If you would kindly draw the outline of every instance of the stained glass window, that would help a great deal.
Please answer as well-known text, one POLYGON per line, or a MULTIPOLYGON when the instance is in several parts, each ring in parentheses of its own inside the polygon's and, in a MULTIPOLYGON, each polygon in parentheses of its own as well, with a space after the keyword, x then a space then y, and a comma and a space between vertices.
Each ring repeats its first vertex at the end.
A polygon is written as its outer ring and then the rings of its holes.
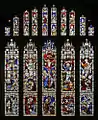
POLYGON ((71 10, 71 12, 69 14, 69 36, 75 36, 75 11, 71 10))
POLYGON ((11 34, 11 28, 9 27, 5 27, 5 36, 10 36, 11 34))
POLYGON ((50 40, 47 40, 47 42, 45 42, 43 47, 42 48, 42 115, 45 116, 56 116, 56 58, 57 60, 56 55, 56 48, 54 44, 55 43, 50 40))
POLYGON ((32 10, 32 36, 37 36, 38 34, 38 10, 36 8, 32 10))
POLYGON ((38 112, 38 99, 37 95, 38 89, 38 54, 37 49, 35 45, 32 41, 31 39, 30 39, 26 46, 24 48, 23 66, 23 107, 24 113, 23 111, 24 116, 37 116, 38 112))
POLYGON ((47 8, 45 4, 44 7, 42 9, 42 36, 48 36, 48 6, 47 8))
POLYGON ((29 36, 29 12, 26 10, 23 14, 23 35, 25 36, 29 36))
POLYGON ((57 34, 57 9, 54 4, 53 7, 51 9, 51 36, 56 36, 57 34))
POLYGON ((5 48, 5 84, 4 82, 5 86, 5 116, 18 116, 19 114, 19 52, 18 47, 17 47, 15 42, 11 39, 11 41, 7 43, 7 46, 5 48))
POLYGON ((94 28, 91 24, 88 28, 88 36, 94 36, 94 28))
POLYGON ((86 16, 85 18, 83 14, 80 18, 80 36, 85 36, 86 34, 86 16))
POLYGON ((19 17, 15 16, 13 19, 13 36, 19 36, 19 17))
POLYGON ((67 30, 67 10, 64 8, 62 8, 61 13, 61 36, 65 36, 67 33, 66 28, 67 30))
POLYGON ((75 114, 75 51, 73 46, 72 43, 69 42, 69 39, 66 40, 68 41, 64 43, 64 46, 62 46, 61 51, 61 115, 64 116, 74 116, 75 114))
POLYGON ((94 112, 94 100, 93 102, 94 98, 94 52, 93 47, 90 42, 86 39, 86 42, 82 44, 82 46, 80 48, 80 115, 83 116, 93 116, 94 112))

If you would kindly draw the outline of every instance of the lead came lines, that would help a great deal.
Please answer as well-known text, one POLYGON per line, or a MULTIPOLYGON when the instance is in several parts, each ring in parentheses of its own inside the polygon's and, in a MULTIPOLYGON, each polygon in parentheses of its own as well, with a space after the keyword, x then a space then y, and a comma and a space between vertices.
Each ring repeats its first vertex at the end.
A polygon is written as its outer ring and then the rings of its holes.
POLYGON ((83 14, 80 18, 80 36, 85 36, 86 34, 86 16, 85 18, 83 14))
MULTIPOLYGON (((42 115, 45 116, 56 116, 56 60, 56 48, 54 44, 55 43, 50 40, 46 40, 48 41, 44 43, 44 45, 42 49, 42 111, 43 111, 42 115)), ((37 116, 38 112, 38 74, 37 51, 37 50, 34 43, 33 45, 30 38, 28 45, 27 43, 27 48, 25 48, 24 57, 24 63, 23 88, 23 112, 24 116, 37 116), (32 46, 36 49, 32 52, 31 47, 32 46)), ((94 114, 94 51, 92 46, 90 42, 86 39, 86 42, 81 45, 80 50, 80 86, 79 84, 80 90, 80 116, 93 116, 94 114)), ((8 116, 18 116, 19 114, 19 83, 18 85, 19 79, 19 57, 18 53, 19 53, 18 47, 17 47, 15 42, 11 39, 11 40, 7 45, 5 51, 5 83, 4 81, 5 89, 5 115, 8 116)), ((67 41, 61 49, 61 115, 64 116, 74 116, 75 114, 75 51, 73 45, 67 39, 67 41)), ((32 23, 30 27, 30 15, 29 11, 26 10, 23 14, 23 35, 26 36, 30 36, 29 26, 30 28, 31 26, 31 35, 34 36, 38 36, 38 9, 34 8, 31 12, 31 17, 32 23)), ((42 36, 47 36, 49 35, 48 30, 49 29, 48 20, 49 15, 48 14, 48 8, 45 4, 42 8, 42 25, 41 23, 42 31, 42 36)), ((67 10, 63 7, 60 11, 60 35, 62 36, 66 36, 67 34, 67 10)), ((51 8, 51 27, 51 36, 57 36, 57 9, 54 4, 51 8)), ((5 36, 19 36, 19 17, 15 16, 14 18, 13 16, 13 34, 11 34, 11 27, 6 25, 5 30, 5 36)), ((75 36, 75 12, 76 11, 72 10, 69 13, 69 36, 75 36)), ((86 36, 86 18, 83 14, 80 18, 80 36, 86 36)), ((89 24, 88 29, 88 36, 94 36, 94 28, 92 24, 89 24)))
POLYGON ((67 10, 63 7, 61 11, 61 17, 60 15, 61 21, 61 29, 60 27, 61 31, 61 36, 66 36, 67 32, 66 29, 67 31, 67 10))
POLYGON ((23 35, 25 36, 29 36, 29 24, 30 23, 29 19, 30 21, 29 16, 29 11, 26 10, 23 14, 23 35))
POLYGON ((47 8, 45 4, 44 7, 42 9, 42 36, 48 36, 48 28, 49 30, 48 25, 48 6, 47 8))
POLYGON ((23 61, 24 59, 23 63, 24 67, 23 65, 23 112, 24 116, 37 116, 38 112, 38 93, 37 95, 38 89, 38 54, 37 49, 35 45, 32 41, 32 39, 30 39, 26 46, 24 48, 24 57, 23 61))
POLYGON ((55 43, 50 40, 47 40, 47 42, 45 42, 43 47, 42 48, 42 115, 45 116, 56 116, 56 80, 57 82, 56 77, 57 76, 56 73, 57 75, 56 70, 56 59, 57 61, 56 54, 56 48, 54 44, 55 43))
POLYGON ((64 116, 75 116, 75 51, 73 46, 72 43, 69 42, 69 39, 67 39, 67 40, 61 48, 61 115, 64 116))
POLYGON ((94 53, 93 46, 91 46, 90 40, 89 42, 87 38, 85 42, 85 44, 84 42, 80 48, 80 116, 93 116, 94 114, 94 53))
POLYGON ((57 36, 57 9, 54 4, 53 7, 51 9, 51 36, 57 36))
POLYGON ((14 39, 11 39, 10 42, 7 42, 7 46, 5 48, 5 83, 4 81, 5 89, 5 116, 18 116, 19 114, 19 51, 17 45, 16 47, 16 43, 12 40, 14 39))
POLYGON ((19 36, 19 17, 15 16, 14 18, 13 16, 13 36, 19 36))
POLYGON ((32 36, 38 36, 38 11, 35 7, 32 11, 32 36))
POLYGON ((69 36, 75 36, 75 12, 76 11, 72 10, 71 11, 69 14, 69 36))

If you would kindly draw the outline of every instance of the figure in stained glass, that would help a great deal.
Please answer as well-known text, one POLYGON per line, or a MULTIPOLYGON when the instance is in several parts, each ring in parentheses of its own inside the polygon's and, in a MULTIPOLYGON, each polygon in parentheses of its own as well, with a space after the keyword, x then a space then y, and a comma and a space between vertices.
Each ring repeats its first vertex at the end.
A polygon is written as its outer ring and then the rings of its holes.
POLYGON ((37 114, 38 109, 37 107, 38 101, 37 103, 38 99, 37 101, 38 97, 37 99, 38 85, 38 64, 37 49, 34 43, 33 44, 31 39, 30 38, 29 42, 24 48, 24 62, 23 66, 24 64, 23 68, 24 72, 22 73, 24 73, 23 78, 23 102, 24 116, 36 116, 37 114))
POLYGON ((73 115, 74 117, 75 113, 75 51, 73 46, 72 43, 69 42, 69 39, 66 40, 68 41, 64 43, 64 46, 62 46, 61 51, 61 115, 64 116, 69 116, 73 115))
POLYGON ((94 53, 93 46, 91 46, 91 44, 86 38, 86 42, 82 44, 82 46, 80 48, 80 115, 83 116, 89 116, 87 115, 93 116, 94 112, 94 101, 93 103, 94 97, 94 53))
POLYGON ((15 42, 14 42, 12 38, 11 41, 7 43, 7 46, 5 48, 5 116, 18 116, 19 114, 19 52, 18 47, 17 47, 15 42))

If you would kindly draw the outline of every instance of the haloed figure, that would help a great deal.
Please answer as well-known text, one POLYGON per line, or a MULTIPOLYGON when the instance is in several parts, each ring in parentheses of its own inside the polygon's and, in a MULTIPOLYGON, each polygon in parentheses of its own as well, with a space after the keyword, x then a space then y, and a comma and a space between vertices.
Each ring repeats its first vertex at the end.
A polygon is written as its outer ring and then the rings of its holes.
POLYGON ((43 106, 44 114, 47 115, 48 115, 51 114, 49 115, 53 114, 54 116, 55 112, 55 98, 52 96, 46 96, 44 97, 43 106))

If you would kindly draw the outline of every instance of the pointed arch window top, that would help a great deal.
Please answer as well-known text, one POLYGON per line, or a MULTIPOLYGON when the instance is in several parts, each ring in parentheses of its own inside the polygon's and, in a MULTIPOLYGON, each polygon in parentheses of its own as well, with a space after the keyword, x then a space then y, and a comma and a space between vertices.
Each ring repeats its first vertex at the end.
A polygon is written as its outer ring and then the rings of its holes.
POLYGON ((15 44, 17 43, 12 40, 14 39, 11 39, 10 42, 8 42, 6 47, 4 48, 11 48, 9 49, 13 48, 17 48, 19 47, 15 44))
POLYGON ((54 44, 55 43, 50 40, 46 40, 48 41, 44 43, 44 47, 43 48, 48 50, 53 49, 55 49, 56 48, 54 44))
POLYGON ((61 12, 65 12, 66 14, 67 11, 64 6, 61 11, 61 12))
POLYGON ((93 46, 92 47, 90 40, 89 42, 87 38, 85 41, 86 42, 81 44, 83 45, 80 47, 80 55, 81 53, 80 57, 83 57, 85 53, 86 56, 93 57, 94 57, 94 53, 93 46), (83 53, 83 56, 82 55, 83 53))
POLYGON ((24 13, 24 16, 28 16, 29 15, 29 11, 27 9, 24 13))
POLYGON ((80 48, 80 116, 93 116, 94 114, 94 54, 93 45, 92 47, 90 40, 89 42, 87 38, 83 44, 82 42, 82 46, 80 48), (84 105, 84 101, 85 103, 85 108, 84 105))
POLYGON ((72 51, 73 56, 75 54, 74 47, 72 44, 72 43, 69 42, 69 39, 67 39, 67 41, 63 44, 65 45, 61 47, 63 48, 67 51, 65 52, 72 51))
POLYGON ((27 44, 24 48, 30 48, 31 50, 35 48, 36 48, 34 41, 33 43, 31 38, 30 40, 29 38, 29 42, 27 44))
POLYGON ((47 4, 45 4, 42 9, 44 11, 48 11, 48 9, 46 5, 47 4))
POLYGON ((13 16, 13 20, 17 20, 15 19, 19 20, 19 17, 15 16, 14 18, 13 16))
POLYGON ((67 39, 65 43, 64 41, 64 44, 61 49, 61 115, 64 116, 72 116, 70 115, 74 116, 75 114, 75 51, 73 46, 72 43, 69 42, 69 39, 67 39), (69 101, 65 107, 66 101, 66 100, 71 101, 69 100, 73 101, 70 103, 69 101))

